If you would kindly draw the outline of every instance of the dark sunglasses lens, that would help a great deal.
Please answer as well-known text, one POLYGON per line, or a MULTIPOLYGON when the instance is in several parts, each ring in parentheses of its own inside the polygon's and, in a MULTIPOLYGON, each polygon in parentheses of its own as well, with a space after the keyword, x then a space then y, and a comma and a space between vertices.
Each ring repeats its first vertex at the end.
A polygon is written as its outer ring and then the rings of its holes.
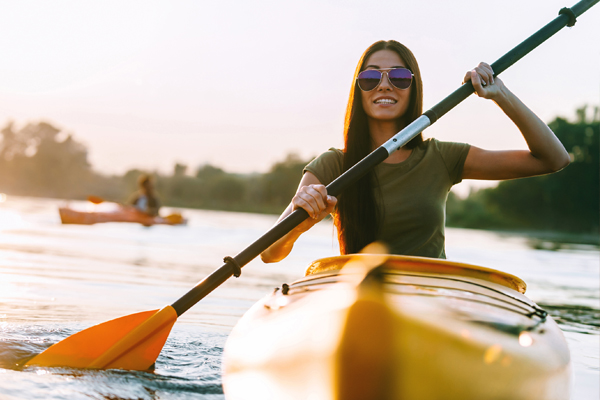
POLYGON ((366 70, 359 73, 358 78, 358 82, 360 89, 364 91, 368 91, 372 90, 376 88, 380 81, 382 75, 380 71, 374 70, 366 70))
POLYGON ((400 89, 406 89, 411 86, 412 78, 412 74, 409 69, 400 68, 396 68, 398 69, 393 69, 389 71, 389 77, 392 84, 396 87, 400 89))

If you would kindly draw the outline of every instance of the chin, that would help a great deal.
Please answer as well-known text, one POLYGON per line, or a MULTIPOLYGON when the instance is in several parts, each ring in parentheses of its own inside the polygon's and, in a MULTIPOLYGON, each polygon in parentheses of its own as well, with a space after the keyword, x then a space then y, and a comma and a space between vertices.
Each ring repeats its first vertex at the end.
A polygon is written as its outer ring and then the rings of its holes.
POLYGON ((375 113, 370 117, 373 119, 381 121, 393 121, 398 120, 401 116, 401 114, 395 113, 375 113))

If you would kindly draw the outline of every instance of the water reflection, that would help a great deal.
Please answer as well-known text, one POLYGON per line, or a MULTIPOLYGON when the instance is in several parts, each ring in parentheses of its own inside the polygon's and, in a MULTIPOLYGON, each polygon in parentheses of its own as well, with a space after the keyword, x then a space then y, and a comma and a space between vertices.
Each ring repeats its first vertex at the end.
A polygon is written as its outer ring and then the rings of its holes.
POLYGON ((596 335, 600 334, 600 309, 579 305, 563 305, 545 304, 538 304, 547 311, 561 327, 561 329, 587 334, 591 334, 596 335))
POLYGON ((5 397, 19 399, 57 399, 96 398, 119 399, 203 399, 207 398, 223 399, 220 375, 222 350, 227 335, 213 332, 203 332, 194 327, 184 325, 175 328, 157 360, 155 371, 149 372, 112 370, 102 371, 55 368, 29 367, 23 370, 22 366, 28 360, 45 349, 53 343, 76 333, 79 329, 63 329, 56 326, 43 328, 25 327, 18 324, 9 325, 5 324, 1 329, 3 339, 0 343, 0 368, 2 379, 0 385, 0 399, 5 397), (22 371, 19 375, 15 371, 22 371))

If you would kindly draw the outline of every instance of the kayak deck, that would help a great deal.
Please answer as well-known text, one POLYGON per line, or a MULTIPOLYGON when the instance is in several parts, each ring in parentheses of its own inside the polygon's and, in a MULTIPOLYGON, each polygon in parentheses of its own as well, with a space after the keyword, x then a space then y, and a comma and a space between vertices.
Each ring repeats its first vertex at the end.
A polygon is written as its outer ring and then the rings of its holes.
POLYGON ((231 333, 224 352, 224 387, 228 399, 279 398, 297 399, 314 397, 325 399, 396 398, 423 399, 535 399, 568 398, 570 374, 570 359, 565 340, 555 322, 540 308, 524 295, 525 285, 518 277, 481 267, 415 257, 363 255, 336 257, 316 261, 309 268, 306 277, 266 297, 250 309, 231 333), (262 382, 261 390, 250 382, 262 382))

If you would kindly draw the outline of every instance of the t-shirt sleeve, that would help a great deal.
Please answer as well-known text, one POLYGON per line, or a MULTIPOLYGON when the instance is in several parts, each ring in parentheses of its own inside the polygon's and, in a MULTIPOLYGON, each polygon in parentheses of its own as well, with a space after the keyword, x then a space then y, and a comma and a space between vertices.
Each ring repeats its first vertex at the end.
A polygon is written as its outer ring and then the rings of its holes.
POLYGON ((320 182, 324 185, 327 185, 337 178, 342 172, 343 158, 343 154, 342 150, 331 148, 320 155, 312 161, 304 168, 303 173, 308 171, 315 175, 320 182))
POLYGON ((436 141, 436 144, 448 172, 451 181, 453 185, 462 182, 462 175, 465 161, 471 146, 466 143, 448 142, 436 141))

